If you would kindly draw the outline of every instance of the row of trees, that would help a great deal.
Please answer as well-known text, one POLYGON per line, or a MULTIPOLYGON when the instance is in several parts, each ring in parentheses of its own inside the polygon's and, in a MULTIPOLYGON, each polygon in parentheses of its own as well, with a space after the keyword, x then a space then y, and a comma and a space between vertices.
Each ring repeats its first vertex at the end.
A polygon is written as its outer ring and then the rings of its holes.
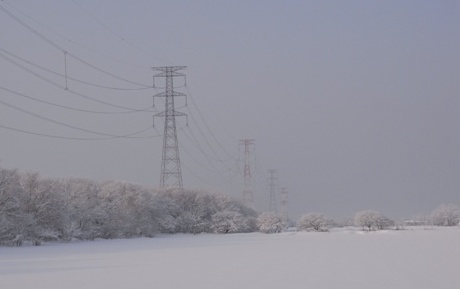
MULTIPOLYGON (((355 214, 354 218, 350 224, 368 231, 375 230, 381 230, 391 228, 397 228, 404 225, 404 223, 397 224, 395 221, 373 210, 365 210, 355 214)), ((408 224, 443 226, 456 226, 460 224, 460 207, 453 204, 449 204, 447 205, 440 205, 427 217, 422 221, 412 221, 408 224)), ((312 231, 327 231, 329 227, 337 226, 333 220, 326 218, 323 214, 315 213, 310 213, 302 216, 297 223, 297 227, 299 230, 312 231)))
POLYGON ((20 245, 24 242, 38 244, 43 241, 106 238, 126 238, 138 236, 152 236, 157 233, 199 233, 203 232, 224 233, 249 232, 257 231, 257 213, 235 200, 222 195, 212 194, 199 191, 175 190, 155 190, 132 184, 117 182, 108 182, 100 183, 85 179, 56 179, 44 178, 36 173, 21 173, 15 170, 0 168, 0 245, 20 245))
MULTIPOLYGON (((56 179, 44 178, 36 173, 21 173, 15 170, 4 169, 0 167, 0 245, 20 245, 24 242, 38 244, 44 241, 61 240, 107 238, 126 238, 140 236, 152 236, 158 233, 238 233, 259 231, 266 233, 277 233, 287 229, 287 221, 273 213, 258 213, 235 200, 222 195, 179 189, 157 190, 123 182, 96 182, 85 179, 56 179)), ((395 222, 375 211, 368 210, 356 213, 352 224, 367 230, 380 230, 395 226, 395 222)), ((433 211, 429 219, 431 224, 442 226, 454 226, 460 223, 460 208, 455 205, 442 205, 433 211)), ((302 216, 297 223, 298 230, 327 231, 330 227, 338 225, 320 213, 311 213, 302 216)))

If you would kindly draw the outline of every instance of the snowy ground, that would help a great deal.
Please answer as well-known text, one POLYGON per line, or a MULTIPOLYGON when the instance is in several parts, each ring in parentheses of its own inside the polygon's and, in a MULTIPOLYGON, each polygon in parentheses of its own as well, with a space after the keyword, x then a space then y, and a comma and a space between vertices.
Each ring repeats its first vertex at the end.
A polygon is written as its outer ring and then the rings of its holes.
POLYGON ((103 240, 62 244, 48 244, 40 247, 0 248, 0 288, 16 289, 35 288, 57 289, 88 288, 108 289, 121 288, 141 289, 146 288, 228 289, 243 288, 253 289, 284 288, 319 288, 412 289, 460 289, 460 227, 428 230, 420 228, 397 231, 386 231, 366 233, 352 230, 340 230, 327 233, 314 233, 298 232, 267 235, 258 233, 229 235, 179 235, 123 240, 103 240))

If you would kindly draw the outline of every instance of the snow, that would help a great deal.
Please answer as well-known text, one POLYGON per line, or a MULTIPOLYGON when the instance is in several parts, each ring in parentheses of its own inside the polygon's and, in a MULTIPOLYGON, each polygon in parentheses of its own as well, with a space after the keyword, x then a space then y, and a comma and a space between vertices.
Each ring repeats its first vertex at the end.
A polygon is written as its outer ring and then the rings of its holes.
POLYGON ((460 288, 459 270, 460 266, 460 228, 413 228, 397 231, 364 232, 353 229, 334 230, 328 233, 302 232, 289 232, 278 234, 264 234, 258 233, 222 235, 203 234, 199 235, 163 235, 152 238, 113 240, 102 240, 54 244, 47 244, 38 247, 0 248, 0 288, 35 288, 58 289, 87 288, 109 289, 122 288, 167 288, 208 289, 245 288, 255 289, 282 288, 340 288, 407 289, 460 288))

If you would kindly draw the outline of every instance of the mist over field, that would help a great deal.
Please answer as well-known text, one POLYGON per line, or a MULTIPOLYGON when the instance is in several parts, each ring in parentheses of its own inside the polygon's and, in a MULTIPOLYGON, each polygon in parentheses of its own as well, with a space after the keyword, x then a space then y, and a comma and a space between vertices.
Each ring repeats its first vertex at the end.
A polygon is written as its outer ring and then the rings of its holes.
POLYGON ((152 117, 164 111, 164 99, 151 97, 165 90, 164 82, 158 77, 153 85, 154 67, 186 66, 174 83, 176 91, 188 96, 175 97, 176 112, 189 115, 177 117, 177 133, 184 186, 188 189, 221 192, 235 198, 242 198, 244 149, 239 140, 253 139, 255 148, 250 153, 251 181, 257 211, 269 211, 269 169, 276 169, 276 194, 286 187, 289 197, 289 214, 294 221, 306 212, 319 212, 336 219, 351 218, 357 211, 371 209, 393 218, 411 218, 419 214, 427 215, 439 204, 459 203, 460 174, 459 87, 460 64, 459 5, 458 1, 274 1, 221 1, 211 2, 171 1, 57 1, 3 0, 1 4, 0 31, 2 38, 0 49, 0 136, 1 142, 0 163, 4 168, 35 172, 47 177, 83 178, 101 181, 121 181, 151 187, 160 187, 164 122, 158 115, 152 128, 152 117))

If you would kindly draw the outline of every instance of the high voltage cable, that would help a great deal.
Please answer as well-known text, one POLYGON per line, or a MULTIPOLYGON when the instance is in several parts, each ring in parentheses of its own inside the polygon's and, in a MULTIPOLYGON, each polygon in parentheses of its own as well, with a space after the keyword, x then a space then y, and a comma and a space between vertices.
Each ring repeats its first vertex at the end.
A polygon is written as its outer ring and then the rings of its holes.
POLYGON ((60 136, 47 134, 28 131, 20 129, 2 125, 0 125, 0 128, 32 135, 43 137, 58 139, 72 140, 87 141, 94 141, 109 140, 125 138, 126 139, 130 139, 137 138, 135 139, 144 138, 150 138, 159 137, 163 135, 154 135, 142 137, 136 137, 132 136, 146 131, 152 128, 149 128, 136 132, 121 136, 108 137, 104 138, 92 138, 72 137, 60 136))
POLYGON ((0 89, 9 93, 13 94, 38 102, 57 107, 70 110, 88 113, 101 114, 121 114, 132 113, 132 111, 118 112, 110 112, 98 111, 82 109, 71 107, 50 102, 33 97, 4 87, 0 86, 0 89))
POLYGON ((184 163, 182 161, 181 165, 192 175, 197 179, 202 182, 206 184, 211 186, 215 187, 219 186, 217 184, 213 184, 199 176, 190 168, 184 163))
POLYGON ((6 60, 16 66, 30 73, 38 78, 55 86, 67 92, 81 97, 95 102, 113 107, 121 109, 126 110, 129 112, 135 112, 148 111, 152 108, 150 107, 149 107, 138 109, 117 105, 108 102, 102 101, 97 99, 83 94, 72 90, 61 85, 28 68, 17 62, 0 52, 0 57, 6 60))
POLYGON ((209 163, 213 166, 214 166, 212 162, 210 160, 218 161, 219 162, 223 164, 225 163, 222 160, 218 159, 217 159, 211 156, 202 148, 192 130, 188 129, 190 130, 184 130, 184 134, 191 142, 207 159, 209 163), (187 131, 191 132, 190 133, 190 135, 188 135, 187 131))
POLYGON ((48 38, 28 24, 12 13, 7 9, 0 4, 0 10, 8 16, 20 24, 28 30, 53 47, 62 53, 69 56, 94 69, 98 71, 106 74, 120 80, 133 84, 143 87, 152 87, 149 85, 141 84, 137 82, 132 81, 116 75, 103 69, 96 66, 71 53, 50 39, 48 38))
POLYGON ((88 47, 76 41, 71 39, 59 32, 42 23, 42 22, 31 16, 22 10, 17 7, 13 5, 8 1, 2 0, 4 2, 9 6, 18 12, 32 20, 38 24, 43 28, 49 31, 62 38, 68 42, 76 45, 94 54, 96 54, 112 60, 123 64, 145 69, 150 69, 150 68, 143 65, 141 65, 129 62, 124 60, 118 59, 105 53, 102 53, 98 51, 88 47))
POLYGON ((109 31, 118 38, 122 41, 128 44, 134 48, 142 52, 151 57, 158 58, 157 56, 152 55, 150 51, 146 50, 132 42, 128 40, 122 35, 120 34, 108 25, 106 24, 98 18, 87 9, 85 8, 80 4, 73 0, 70 0, 74 5, 80 9, 85 13, 88 15, 95 21, 109 31))
POLYGON ((46 121, 66 127, 77 130, 85 132, 104 136, 118 138, 124 137, 124 135, 116 135, 100 132, 94 131, 87 129, 82 128, 72 125, 68 124, 58 121, 52 119, 21 108, 17 106, 8 103, 2 100, 0 100, 0 104, 4 104, 3 105, 11 108, 21 112, 35 117, 46 121))
POLYGON ((210 128, 202 114, 199 108, 196 103, 194 98, 188 86, 186 86, 187 93, 192 101, 192 104, 196 109, 202 121, 214 140, 215 140, 219 147, 231 158, 235 160, 236 160, 234 156, 233 156, 229 153, 227 151, 223 146, 218 140, 215 135, 210 128))
POLYGON ((191 142, 206 158, 206 159, 211 166, 214 170, 218 171, 218 170, 215 165, 211 161, 212 158, 203 150, 197 141, 193 133, 191 138, 186 132, 186 130, 183 130, 184 134, 191 142))
POLYGON ((151 85, 141 84, 137 82, 132 81, 121 77, 107 71, 92 64, 73 54, 69 52, 67 52, 68 55, 73 58, 90 67, 98 71, 106 74, 113 77, 126 82, 140 86, 146 88, 152 88, 152 86, 151 85))
POLYGON ((56 49, 64 53, 66 49, 64 49, 46 37, 29 25, 18 17, 16 16, 7 9, 1 5, 0 6, 0 10, 6 14, 8 16, 17 22, 30 31, 44 41, 55 48, 56 49))
POLYGON ((65 78, 66 80, 68 79, 73 81, 91 86, 108 89, 117 90, 129 91, 130 90, 141 90, 152 89, 153 87, 131 88, 126 88, 116 87, 106 86, 86 81, 75 78, 55 71, 34 63, 15 54, 5 49, 0 47, 0 51, 7 54, 28 64, 42 70, 55 75, 65 78))
POLYGON ((211 157, 202 149, 196 141, 196 139, 193 135, 192 139, 184 130, 184 134, 191 142, 191 143, 201 151, 210 165, 211 165, 212 169, 210 169, 206 167, 197 161, 193 155, 187 151, 183 145, 179 142, 179 144, 184 151, 199 165, 209 171, 215 172, 216 173, 226 182, 230 184, 231 184, 231 181, 222 174, 227 172, 232 171, 232 168, 227 167, 224 163, 222 163, 226 169, 225 172, 220 172, 220 171, 210 160, 211 157))
POLYGON ((220 175, 229 171, 231 170, 226 170, 225 172, 221 172, 214 169, 209 169, 211 168, 207 167, 197 160, 193 154, 188 151, 184 145, 183 146, 181 142, 177 142, 179 143, 179 147, 197 164, 201 167, 210 172, 219 174, 220 175))
MULTIPOLYGON (((209 147, 216 157, 215 158, 208 155, 209 157, 222 163, 226 160, 222 160, 214 149, 213 147, 208 140, 206 136, 200 127, 198 123, 192 113, 191 114, 189 110, 189 113, 198 130, 205 141, 206 143, 209 147)), ((190 130, 191 135, 192 135, 197 143, 197 144, 199 143, 194 135, 192 130, 190 130)), ((202 151, 204 151, 203 149, 202 151)))

